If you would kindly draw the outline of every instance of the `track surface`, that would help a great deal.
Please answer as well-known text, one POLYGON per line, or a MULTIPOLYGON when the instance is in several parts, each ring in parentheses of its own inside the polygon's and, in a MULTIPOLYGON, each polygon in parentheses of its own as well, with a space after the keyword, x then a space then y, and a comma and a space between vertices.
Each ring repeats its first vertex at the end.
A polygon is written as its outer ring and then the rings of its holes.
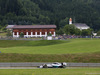
MULTIPOLYGON (((0 67, 0 69, 39 69, 41 68, 33 67, 0 67)), ((100 67, 67 67, 63 69, 82 69, 91 68, 95 68, 93 69, 98 68, 100 68, 100 67)), ((48 68, 51 69, 53 68, 48 68)))

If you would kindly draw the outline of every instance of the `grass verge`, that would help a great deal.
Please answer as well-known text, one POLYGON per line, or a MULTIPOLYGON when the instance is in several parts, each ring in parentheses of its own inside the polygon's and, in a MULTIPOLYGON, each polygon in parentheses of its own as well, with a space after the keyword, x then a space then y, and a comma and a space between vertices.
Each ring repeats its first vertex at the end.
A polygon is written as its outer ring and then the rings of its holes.
POLYGON ((57 55, 49 54, 12 54, 14 53, 2 54, 1 52, 0 57, 0 62, 68 62, 83 63, 100 63, 100 52, 98 53, 89 53, 83 54, 85 53, 81 54, 58 54, 60 55, 56 54, 57 55))
POLYGON ((96 75, 100 75, 100 68, 83 68, 85 69, 81 68, 79 69, 21 69, 17 70, 19 69, 7 70, 2 70, 4 69, 0 70, 0 75, 91 75, 89 74, 96 75))

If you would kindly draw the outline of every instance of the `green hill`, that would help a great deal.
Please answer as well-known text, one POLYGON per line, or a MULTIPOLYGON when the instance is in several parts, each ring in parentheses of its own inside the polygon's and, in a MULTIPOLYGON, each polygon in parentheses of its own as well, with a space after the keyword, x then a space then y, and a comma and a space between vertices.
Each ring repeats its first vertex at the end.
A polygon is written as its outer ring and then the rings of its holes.
POLYGON ((0 41, 0 43, 3 43, 1 44, 0 45, 1 49, 0 51, 4 53, 18 53, 33 54, 68 54, 83 53, 89 53, 100 52, 100 48, 99 44, 100 40, 98 39, 92 39, 94 40, 89 39, 85 40, 87 39, 73 39, 75 40, 65 41, 0 41))
POLYGON ((60 40, 54 41, 19 41, 11 40, 13 41, 8 40, 10 41, 4 40, 6 41, 2 40, 0 42, 0 62, 76 62, 83 63, 81 62, 88 63, 99 63, 100 61, 100 40, 98 39, 71 39, 73 40, 65 41, 60 40))
POLYGON ((68 23, 68 19, 71 17, 72 17, 74 22, 85 23, 89 25, 91 27, 96 30, 99 30, 100 26, 100 9, 99 11, 100 7, 100 1, 98 0, 12 0, 14 1, 10 0, 0 0, 0 29, 3 25, 4 26, 8 24, 20 24, 24 25, 23 24, 27 25, 32 24, 56 24, 58 28, 62 27, 63 23, 62 25, 62 20, 66 18, 67 18, 66 23, 68 23))

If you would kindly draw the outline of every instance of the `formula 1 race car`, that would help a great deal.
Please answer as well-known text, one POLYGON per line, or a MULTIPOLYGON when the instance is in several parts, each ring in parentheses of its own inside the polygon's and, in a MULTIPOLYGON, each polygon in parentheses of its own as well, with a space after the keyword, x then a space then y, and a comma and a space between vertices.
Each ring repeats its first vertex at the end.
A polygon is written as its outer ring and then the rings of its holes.
POLYGON ((68 64, 64 62, 62 63, 55 62, 55 63, 48 64, 44 64, 38 67, 41 68, 65 68, 67 65, 68 64))

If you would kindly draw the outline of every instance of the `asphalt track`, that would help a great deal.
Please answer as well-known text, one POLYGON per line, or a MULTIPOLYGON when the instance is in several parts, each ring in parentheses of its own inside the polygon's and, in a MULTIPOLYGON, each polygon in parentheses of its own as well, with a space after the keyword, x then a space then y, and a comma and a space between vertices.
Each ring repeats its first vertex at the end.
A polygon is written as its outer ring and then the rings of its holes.
MULTIPOLYGON (((0 67, 7 67, 5 68, 9 67, 7 68, 12 67, 26 67, 29 68, 27 67, 32 68, 45 64, 50 64, 52 63, 41 62, 43 63, 36 62, 32 62, 34 63, 0 63, 0 67)), ((100 63, 67 63, 67 67, 100 67, 100 63)))
MULTIPOLYGON (((35 67, 0 67, 0 69, 39 69, 41 68, 35 67)), ((99 68, 100 68, 100 67, 67 67, 62 69, 84 69, 89 68, 87 69, 91 68, 95 68, 93 69, 97 68, 95 69, 99 68)), ((50 68, 48 69, 52 69, 54 68, 50 68)))

